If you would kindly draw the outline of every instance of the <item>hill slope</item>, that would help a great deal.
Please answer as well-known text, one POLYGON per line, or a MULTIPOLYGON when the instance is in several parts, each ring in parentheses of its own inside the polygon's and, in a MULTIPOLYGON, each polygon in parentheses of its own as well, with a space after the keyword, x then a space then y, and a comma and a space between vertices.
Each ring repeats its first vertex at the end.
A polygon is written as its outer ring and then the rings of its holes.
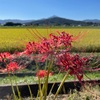
POLYGON ((77 21, 64 18, 58 17, 50 17, 50 18, 38 20, 27 23, 25 24, 30 25, 46 25, 44 24, 51 25, 83 25, 87 22, 79 21, 77 21))

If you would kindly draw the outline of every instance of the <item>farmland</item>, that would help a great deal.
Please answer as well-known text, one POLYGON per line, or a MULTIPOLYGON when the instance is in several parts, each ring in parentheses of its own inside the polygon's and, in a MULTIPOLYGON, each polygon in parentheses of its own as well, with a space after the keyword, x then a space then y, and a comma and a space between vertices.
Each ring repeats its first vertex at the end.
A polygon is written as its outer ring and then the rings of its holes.
POLYGON ((38 39, 36 35, 37 33, 41 38, 41 36, 48 37, 49 32, 50 33, 54 33, 56 34, 58 30, 59 32, 66 31, 64 32, 69 33, 75 36, 77 36, 79 33, 85 35, 83 36, 78 40, 73 43, 73 49, 71 50, 75 51, 79 51, 81 50, 89 52, 96 52, 94 51, 99 52, 100 50, 100 29, 98 28, 62 28, 56 27, 58 28, 35 28, 37 29, 33 28, 0 28, 0 52, 8 51, 12 52, 16 50, 19 51, 23 50, 25 48, 25 44, 30 41, 36 40, 38 39), (85 33, 87 34, 84 34, 85 33), (86 49, 83 49, 84 48, 86 49))

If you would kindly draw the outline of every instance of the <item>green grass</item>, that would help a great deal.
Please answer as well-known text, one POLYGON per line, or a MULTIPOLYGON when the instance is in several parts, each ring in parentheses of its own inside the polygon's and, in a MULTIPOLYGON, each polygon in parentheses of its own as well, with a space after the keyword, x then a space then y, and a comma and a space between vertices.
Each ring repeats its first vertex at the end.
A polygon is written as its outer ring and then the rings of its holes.
POLYGON ((58 33, 55 31, 60 31, 60 32, 64 31, 71 34, 75 36, 78 35, 79 32, 82 32, 82 35, 84 32, 88 32, 87 33, 83 38, 82 37, 80 41, 77 41, 73 43, 73 49, 71 50, 76 51, 85 51, 92 52, 90 51, 96 52, 94 51, 100 52, 100 29, 97 27, 92 27, 94 28, 88 27, 72 27, 74 28, 70 27, 54 27, 50 28, 44 27, 46 28, 42 27, 38 27, 34 28, 30 27, 18 27, 20 28, 12 27, 1 27, 0 30, 0 52, 7 51, 13 52, 16 51, 22 51, 25 47, 25 45, 27 42, 35 40, 35 42, 38 38, 34 35, 34 31, 37 35, 38 33, 39 32, 42 36, 47 37, 48 37, 48 34, 51 33, 58 33), (27 30, 28 29, 30 29, 31 33, 27 30), (37 30, 37 31, 35 30, 36 28, 37 30))
MULTIPOLYGON (((34 76, 17 77, 17 76, 11 76, 12 83, 15 84, 17 82, 17 84, 24 84, 24 83, 30 83, 31 85, 32 83, 37 83, 38 81, 37 78, 34 76)), ((55 74, 53 76, 49 77, 49 82, 61 81, 63 78, 65 74, 65 73, 55 74)), ((91 79, 100 79, 100 75, 99 72, 91 72, 91 73, 86 73, 86 76, 84 75, 84 78, 83 79, 88 79, 88 77, 91 79), (87 78, 86 76, 88 76, 87 78)), ((7 84, 11 84, 11 82, 10 80, 9 77, 0 77, 0 85, 4 85, 5 84, 7 85, 7 84)), ((66 81, 74 80, 74 77, 73 76, 69 76, 66 81)), ((43 80, 42 81, 43 81, 43 80)))

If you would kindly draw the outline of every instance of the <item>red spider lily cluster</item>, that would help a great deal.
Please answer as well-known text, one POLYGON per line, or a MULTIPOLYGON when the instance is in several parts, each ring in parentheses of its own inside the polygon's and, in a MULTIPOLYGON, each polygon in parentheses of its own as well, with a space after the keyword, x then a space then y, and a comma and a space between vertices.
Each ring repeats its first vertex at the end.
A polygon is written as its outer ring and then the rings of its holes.
MULTIPOLYGON (((46 38, 41 39, 41 42, 40 43, 30 42, 26 45, 26 49, 27 53, 35 53, 42 54, 42 57, 40 58, 43 62, 44 61, 48 58, 49 55, 53 55, 52 58, 53 56, 56 61, 56 65, 60 66, 60 69, 66 71, 70 70, 70 75, 75 75, 81 82, 82 77, 83 79, 84 70, 84 66, 86 63, 87 59, 86 58, 82 58, 78 56, 80 55, 73 55, 69 52, 72 46, 73 38, 74 40, 73 36, 68 34, 69 33, 62 32, 60 33, 59 31, 57 36, 52 34, 48 35, 50 36, 48 39, 46 38)), ((37 77, 38 76, 42 77, 46 75, 46 72, 45 71, 41 71, 37 73, 37 77)))
POLYGON ((41 42, 40 43, 30 42, 26 45, 26 49, 27 53, 30 53, 28 54, 33 53, 38 53, 42 54, 46 53, 47 54, 51 54, 55 52, 58 48, 63 47, 63 46, 68 48, 70 46, 71 48, 72 36, 73 35, 70 35, 64 32, 61 32, 61 34, 60 32, 58 36, 51 34, 49 35, 49 39, 45 38, 41 39, 41 42))
MULTIPOLYGON (((50 34, 48 39, 43 37, 42 37, 40 42, 30 42, 26 45, 26 49, 22 52, 15 54, 17 56, 25 55, 29 56, 31 54, 37 54, 37 56, 33 58, 37 59, 36 58, 36 57, 40 60, 38 61, 44 62, 49 58, 49 62, 52 58, 49 57, 52 57, 53 57, 54 61, 55 64, 59 66, 60 69, 64 69, 66 71, 70 70, 70 75, 74 75, 80 80, 81 80, 83 76, 84 69, 83 65, 84 66, 87 60, 84 58, 79 57, 79 55, 72 55, 70 52, 72 46, 72 42, 76 39, 73 36, 68 34, 69 33, 63 32, 58 32, 58 35, 50 34)), ((14 71, 19 69, 19 65, 15 62, 10 62, 6 64, 6 68, 8 72, 14 72, 14 71)), ((4 60, 5 59, 12 59, 14 56, 8 53, 1 53, 0 56, 0 61, 4 60)), ((49 71, 41 70, 35 74, 37 75, 35 76, 39 76, 40 78, 45 76, 49 73, 47 72, 49 71)), ((51 75, 53 74, 51 73, 50 73, 51 75)))
POLYGON ((84 66, 86 65, 86 61, 89 59, 82 57, 84 58, 79 57, 79 55, 75 54, 77 55, 72 55, 68 53, 65 53, 59 56, 58 57, 57 61, 57 65, 60 66, 60 68, 59 66, 60 70, 66 71, 70 70, 69 74, 71 75, 75 75, 78 79, 80 82, 83 77, 84 71, 84 66))
POLYGON ((19 67, 17 63, 15 62, 9 62, 11 63, 7 64, 7 71, 9 72, 13 72, 19 69, 19 67))
POLYGON ((3 62, 3 64, 5 68, 2 68, 0 65, 0 72, 4 72, 2 73, 9 72, 14 72, 14 71, 19 69, 19 67, 17 63, 15 62, 13 62, 11 61, 13 57, 13 55, 12 55, 8 52, 3 52, 5 53, 0 53, 0 62, 3 62))
POLYGON ((49 72, 45 70, 39 70, 36 74, 37 77, 42 78, 48 75, 49 73, 49 76, 52 76, 54 74, 52 72, 48 73, 49 72))
POLYGON ((68 35, 70 34, 63 32, 59 33, 59 31, 57 36, 52 34, 50 34, 48 40, 47 38, 43 38, 42 37, 41 42, 36 43, 38 42, 29 42, 26 46, 26 52, 24 53, 29 54, 35 53, 44 55, 42 56, 43 57, 39 59, 43 62, 47 59, 47 58, 49 55, 53 55, 58 54, 59 50, 61 50, 61 48, 62 48, 68 51, 72 46, 71 44, 72 40, 73 42, 72 35, 68 35))
POLYGON ((3 52, 5 53, 0 53, 0 61, 4 61, 7 57, 8 59, 11 58, 11 54, 8 52, 3 52))

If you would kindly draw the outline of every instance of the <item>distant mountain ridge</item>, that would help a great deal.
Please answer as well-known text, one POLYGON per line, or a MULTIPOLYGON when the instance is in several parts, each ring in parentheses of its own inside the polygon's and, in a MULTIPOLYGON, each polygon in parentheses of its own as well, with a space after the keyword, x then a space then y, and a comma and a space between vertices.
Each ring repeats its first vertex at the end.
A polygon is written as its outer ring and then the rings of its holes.
POLYGON ((0 24, 4 24, 8 22, 19 23, 23 24, 29 22, 34 21, 32 20, 26 20, 14 19, 7 19, 3 20, 0 20, 0 24))
POLYGON ((30 25, 42 25, 46 24, 51 25, 75 25, 86 24, 84 23, 86 22, 73 20, 69 19, 63 18, 56 16, 52 16, 54 17, 51 17, 43 19, 37 20, 36 20, 25 24, 30 25))
POLYGON ((91 22, 96 23, 100 23, 100 20, 98 19, 87 19, 82 21, 87 22, 91 22))
POLYGON ((45 24, 50 25, 56 25, 54 26, 59 25, 57 26, 61 25, 70 26, 77 25, 75 26, 79 25, 82 26, 89 25, 93 25, 95 24, 93 23, 98 23, 94 25, 99 25, 98 24, 100 25, 100 20, 99 19, 95 19, 91 20, 92 19, 80 20, 81 21, 76 20, 68 19, 60 17, 53 15, 55 16, 52 16, 48 18, 44 18, 37 20, 26 20, 12 19, 0 20, 0 24, 4 24, 8 22, 19 23, 27 25, 47 25, 45 24))

